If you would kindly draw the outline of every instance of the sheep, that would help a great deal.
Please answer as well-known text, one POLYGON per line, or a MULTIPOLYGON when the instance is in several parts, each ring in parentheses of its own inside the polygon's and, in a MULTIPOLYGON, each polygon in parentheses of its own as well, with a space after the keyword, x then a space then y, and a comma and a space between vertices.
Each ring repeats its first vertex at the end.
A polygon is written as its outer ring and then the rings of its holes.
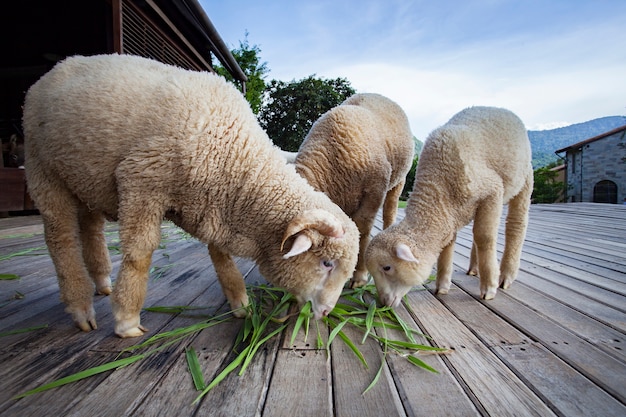
POLYGON ((92 301, 94 289, 101 294, 110 294, 117 336, 138 337, 147 330, 140 324, 140 311, 145 299, 151 258, 160 241, 160 224, 165 217, 207 245, 223 292, 236 316, 244 316, 248 299, 243 279, 231 256, 254 258, 266 280, 291 292, 301 304, 310 301, 316 319, 330 313, 347 281, 352 275, 358 255, 358 228, 325 194, 315 191, 284 159, 257 122, 242 94, 231 84, 215 74, 185 70, 140 57, 114 54, 85 57, 70 57, 55 66, 29 89, 25 99, 23 121, 26 140, 26 171, 29 190, 42 216, 47 245, 58 275, 61 297, 77 326, 85 332, 97 327, 92 301), (105 219, 118 220, 123 257, 114 290, 110 279, 111 265, 103 233, 105 219))
POLYGON ((479 274, 481 298, 488 300, 495 297, 498 286, 507 289, 516 278, 528 221, 528 212, 533 185, 533 172, 531 164, 531 150, 527 132, 521 120, 509 110, 491 107, 470 107, 453 116, 446 124, 434 130, 425 142, 416 173, 413 192, 409 196, 404 220, 374 236, 366 252, 367 267, 374 279, 381 302, 388 306, 398 306, 402 298, 413 286, 421 285, 428 277, 437 260, 436 293, 445 295, 451 286, 452 261, 457 230, 473 221, 473 243, 468 274, 479 274), (503 206, 508 203, 505 234, 505 247, 499 271, 496 253, 497 231, 503 206))
POLYGON ((355 94, 321 116, 314 124, 301 145, 295 158, 295 169, 316 189, 325 193, 355 221, 360 233, 360 249, 356 269, 350 285, 356 287, 365 285, 369 279, 363 256, 370 238, 370 232, 378 212, 383 205, 383 227, 387 228, 395 221, 399 198, 404 186, 406 176, 411 167, 414 153, 414 143, 407 117, 401 107, 393 101, 379 94, 355 94))

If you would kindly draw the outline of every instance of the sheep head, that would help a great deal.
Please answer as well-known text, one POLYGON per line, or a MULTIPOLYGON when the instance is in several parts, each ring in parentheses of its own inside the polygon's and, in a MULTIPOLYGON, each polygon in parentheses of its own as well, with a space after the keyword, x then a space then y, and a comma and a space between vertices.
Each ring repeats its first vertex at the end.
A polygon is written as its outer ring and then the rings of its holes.
POLYGON ((311 300, 315 320, 328 315, 335 305, 347 280, 352 276, 357 261, 359 246, 359 234, 355 224, 340 211, 334 214, 322 209, 311 209, 303 212, 291 221, 284 232, 280 248, 280 258, 265 265, 260 265, 262 274, 268 277, 277 285, 283 287, 293 294, 301 305, 311 300), (286 247, 288 253, 283 253, 286 247))
POLYGON ((391 231, 393 227, 380 233, 374 237, 368 246, 365 256, 367 269, 373 277, 380 301, 386 306, 397 307, 406 293, 414 286, 423 284, 428 277, 436 260, 436 256, 428 253, 416 254, 402 238, 397 236, 391 231))

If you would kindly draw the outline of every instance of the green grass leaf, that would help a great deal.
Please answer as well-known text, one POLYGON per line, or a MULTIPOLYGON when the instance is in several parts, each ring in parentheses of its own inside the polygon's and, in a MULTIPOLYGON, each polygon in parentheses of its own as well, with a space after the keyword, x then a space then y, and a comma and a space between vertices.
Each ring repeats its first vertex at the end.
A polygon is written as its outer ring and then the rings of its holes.
POLYGON ((49 326, 46 324, 43 325, 30 327, 29 328, 25 328, 8 331, 0 333, 0 337, 8 336, 11 335, 24 333, 46 328, 49 326))
POLYGON ((251 347, 248 346, 212 380, 196 398, 192 403, 195 404, 199 402, 201 398, 205 395, 212 389, 216 386, 223 380, 235 369, 243 362, 251 347))
POLYGON ((144 358, 145 354, 141 354, 122 359, 117 360, 79 372, 57 380, 21 394, 12 399, 19 399, 33 394, 38 393, 75 382, 98 374, 126 366, 144 358))
POLYGON ((371 382, 368 386, 363 392, 362 395, 364 395, 374 387, 380 378, 381 375, 384 367, 385 362, 382 358, 380 366, 375 376, 371 382))
POLYGON ((424 369, 438 374, 439 372, 434 368, 428 365, 420 359, 412 355, 408 355, 410 356, 407 356, 407 360, 411 363, 419 367, 424 369))
POLYGON ((298 316, 294 326, 290 341, 290 345, 293 346, 294 342, 299 331, 303 324, 306 324, 305 333, 305 343, 308 333, 309 319, 311 315, 311 308, 312 304, 309 300, 302 308, 298 316))
POLYGON ((365 323, 365 331, 362 339, 361 344, 364 344, 366 340, 372 329, 374 322, 374 318, 376 311, 376 301, 374 300, 370 302, 366 316, 365 323))
POLYGON ((0 274, 0 280, 19 280, 20 278, 18 275, 14 274, 0 274))
POLYGON ((41 246, 43 247, 39 247, 31 248, 16 252, 5 255, 0 256, 0 261, 11 259, 15 257, 22 256, 29 256, 27 255, 33 256, 46 255, 47 253, 47 247, 45 246, 41 246), (45 251, 42 253, 34 253, 32 252, 37 252, 35 251, 45 251))
POLYGON ((194 347, 189 347, 185 350, 188 367, 192 376, 193 382, 195 387, 197 391, 202 391, 206 386, 203 375, 201 367, 196 353, 194 347))

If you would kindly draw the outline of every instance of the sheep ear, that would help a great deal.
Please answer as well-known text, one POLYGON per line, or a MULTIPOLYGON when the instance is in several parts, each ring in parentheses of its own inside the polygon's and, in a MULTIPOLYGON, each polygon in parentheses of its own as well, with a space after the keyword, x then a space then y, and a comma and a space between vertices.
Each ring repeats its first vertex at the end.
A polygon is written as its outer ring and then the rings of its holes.
POLYGON ((336 217, 327 211, 320 209, 314 209, 303 212, 292 220, 287 227, 282 239, 281 248, 281 252, 286 240, 304 230, 315 230, 325 236, 339 238, 343 236, 345 232, 342 225, 336 217))
POLYGON ((287 254, 283 255, 283 259, 287 259, 305 252, 312 246, 312 240, 305 234, 301 234, 296 237, 290 250, 287 254))
POLYGON ((401 259, 408 262, 412 262, 419 263, 419 260, 415 258, 407 244, 401 243, 396 245, 396 256, 401 259))

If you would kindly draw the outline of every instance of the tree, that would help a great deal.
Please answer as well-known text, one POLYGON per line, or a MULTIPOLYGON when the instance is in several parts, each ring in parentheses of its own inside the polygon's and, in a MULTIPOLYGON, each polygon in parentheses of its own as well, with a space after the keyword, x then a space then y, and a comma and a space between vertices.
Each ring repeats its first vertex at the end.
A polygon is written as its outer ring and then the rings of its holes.
POLYGON ((558 172, 550 169, 558 164, 555 162, 543 167, 534 170, 534 185, 531 199, 533 203, 555 203, 564 196, 564 182, 556 180, 558 172))
POLYGON ((409 171, 406 176, 405 183, 401 195, 401 199, 407 200, 409 197, 413 189, 415 177, 416 170, 419 158, 420 157, 416 154, 413 159, 411 167, 409 171))
POLYGON ((316 120, 325 112, 336 106, 356 92, 345 78, 327 79, 317 78, 312 75, 299 81, 292 81, 288 83, 273 79, 267 87, 264 97, 264 101, 258 116, 261 125, 276 145, 284 150, 294 152, 298 150, 301 143, 316 120))
MULTIPOLYGON (((269 71, 266 62, 262 62, 260 57, 261 49, 256 45, 249 46, 248 37, 248 32, 246 32, 244 42, 240 41, 238 49, 233 49, 231 52, 237 62, 248 79, 246 83, 246 91, 245 98, 249 103, 254 113, 257 114, 261 107, 263 96, 266 86, 264 79, 269 71)), ((223 76, 229 81, 234 82, 234 79, 226 69, 220 65, 216 65, 215 70, 218 74, 223 76)))

